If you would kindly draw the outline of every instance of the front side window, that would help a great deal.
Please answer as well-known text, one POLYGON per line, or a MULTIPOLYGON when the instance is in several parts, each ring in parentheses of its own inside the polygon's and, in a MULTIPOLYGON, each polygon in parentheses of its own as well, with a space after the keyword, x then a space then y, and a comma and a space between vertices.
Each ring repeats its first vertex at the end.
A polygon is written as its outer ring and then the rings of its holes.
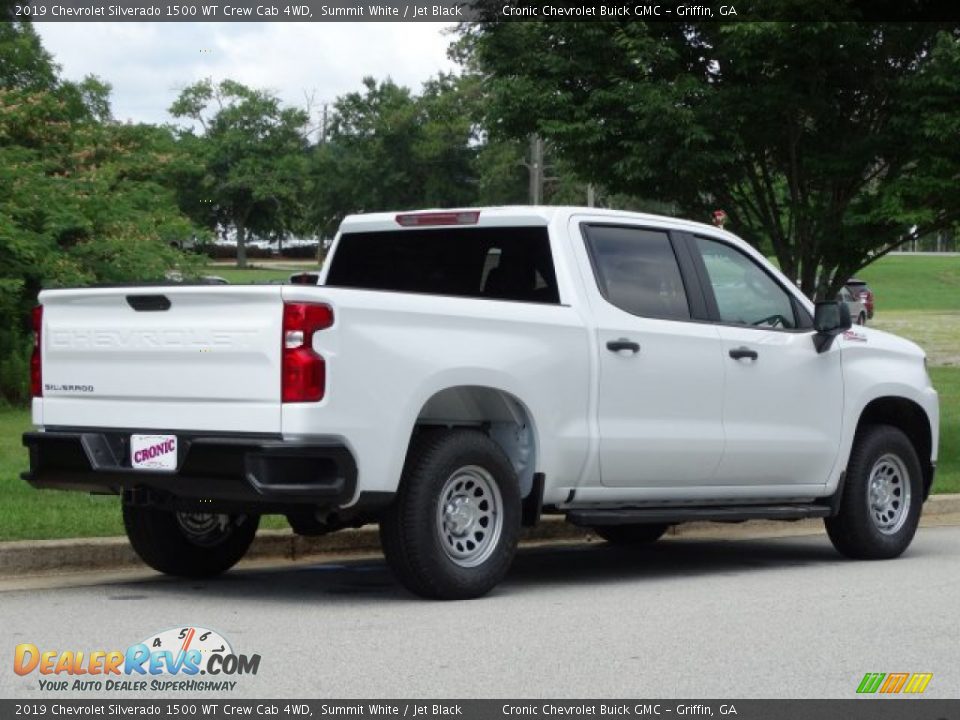
POLYGON ((689 306, 677 261, 667 232, 617 226, 590 226, 585 229, 590 253, 601 292, 610 303, 629 313, 643 317, 678 320, 690 320, 689 306))
POLYGON ((721 321, 725 323, 753 326, 765 328, 796 328, 797 324, 792 302, 787 292, 747 256, 725 243, 698 237, 697 247, 702 257, 716 301, 721 321))

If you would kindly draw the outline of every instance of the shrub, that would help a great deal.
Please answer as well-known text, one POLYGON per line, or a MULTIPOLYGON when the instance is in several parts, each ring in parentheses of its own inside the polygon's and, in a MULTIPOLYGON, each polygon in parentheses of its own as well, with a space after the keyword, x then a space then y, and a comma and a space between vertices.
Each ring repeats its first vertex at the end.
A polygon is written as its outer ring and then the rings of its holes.
POLYGON ((25 405, 30 398, 29 376, 30 358, 32 350, 32 340, 23 338, 20 334, 10 330, 0 330, 0 406, 5 401, 13 405, 25 405))
POLYGON ((319 246, 318 244, 301 245, 284 248, 282 254, 283 258, 296 259, 317 259, 319 246))

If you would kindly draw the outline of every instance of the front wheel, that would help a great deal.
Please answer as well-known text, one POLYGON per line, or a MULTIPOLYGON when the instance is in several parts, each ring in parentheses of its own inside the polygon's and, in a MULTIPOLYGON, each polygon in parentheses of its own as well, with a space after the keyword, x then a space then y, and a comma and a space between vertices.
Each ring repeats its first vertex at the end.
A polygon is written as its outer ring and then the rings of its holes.
POLYGON ((193 578, 212 577, 228 570, 244 556, 253 540, 259 523, 259 516, 200 513, 170 512, 153 507, 124 504, 123 519, 128 538, 134 550, 145 563, 157 571, 170 575, 193 578))
POLYGON ((399 581, 413 593, 430 599, 466 599, 478 597, 488 592, 504 577, 515 555, 520 530, 521 508, 518 478, 513 467, 498 445, 483 433, 473 430, 427 431, 415 440, 410 450, 397 496, 380 521, 380 537, 386 559, 399 581))
POLYGON ((835 548, 845 556, 858 559, 885 559, 899 556, 910 545, 918 526, 922 503, 922 477, 920 464, 914 446, 900 429, 886 425, 875 425, 864 428, 857 434, 848 464, 845 484, 838 514, 825 520, 826 529, 835 548))

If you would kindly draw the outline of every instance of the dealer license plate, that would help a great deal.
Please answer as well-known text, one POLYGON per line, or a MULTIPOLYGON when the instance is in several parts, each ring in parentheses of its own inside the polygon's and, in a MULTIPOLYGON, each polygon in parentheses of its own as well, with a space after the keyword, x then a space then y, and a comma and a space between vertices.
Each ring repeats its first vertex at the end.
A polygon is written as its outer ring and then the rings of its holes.
POLYGON ((173 435, 150 435, 132 434, 130 440, 131 464, 134 469, 147 470, 175 470, 177 466, 177 437, 173 435))

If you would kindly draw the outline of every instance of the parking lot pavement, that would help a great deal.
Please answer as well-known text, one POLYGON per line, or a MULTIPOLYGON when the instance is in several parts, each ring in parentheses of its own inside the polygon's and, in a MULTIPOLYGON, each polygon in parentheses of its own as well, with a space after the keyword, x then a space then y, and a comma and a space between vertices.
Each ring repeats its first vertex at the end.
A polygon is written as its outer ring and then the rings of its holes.
MULTIPOLYGON (((38 675, 16 676, 10 662, 15 644, 32 643, 42 649, 121 650, 166 628, 193 626, 215 629, 231 642, 236 652, 262 656, 257 675, 232 678, 238 685, 218 697, 391 697, 452 698, 491 697, 623 698, 851 697, 866 672, 933 672, 926 696, 955 699, 960 691, 960 627, 956 599, 960 594, 960 527, 925 527, 903 559, 881 562, 857 562, 841 559, 822 535, 743 540, 669 538, 647 549, 624 551, 598 544, 523 549, 507 581, 486 599, 442 604, 414 599, 395 584, 380 558, 298 566, 244 568, 213 581, 184 581, 145 575, 45 581, 45 587, 10 585, 1 594, 0 648, 9 658, 0 667, 0 697, 84 697, 84 693, 51 693, 38 690, 38 675)), ((147 691, 137 697, 172 695, 147 691)))

